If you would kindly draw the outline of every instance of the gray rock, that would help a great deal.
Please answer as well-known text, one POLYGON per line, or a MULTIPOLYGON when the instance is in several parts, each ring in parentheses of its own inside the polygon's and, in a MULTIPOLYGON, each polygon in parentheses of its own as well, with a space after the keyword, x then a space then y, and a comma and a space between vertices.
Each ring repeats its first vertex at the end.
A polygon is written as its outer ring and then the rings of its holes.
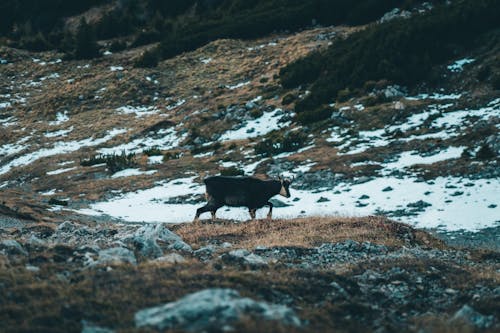
POLYGON ((0 242, 0 250, 3 250, 5 253, 13 255, 28 255, 27 251, 22 247, 20 243, 15 240, 9 239, 0 242))
POLYGON ((258 106, 255 102, 249 101, 245 104, 245 108, 248 110, 251 110, 257 108, 258 106))
POLYGON ((486 139, 485 143, 498 157, 500 154, 500 134, 495 134, 490 136, 486 139))
POLYGON ((181 237, 172 232, 162 224, 150 224, 139 228, 134 234, 132 238, 129 238, 124 241, 132 241, 135 246, 143 256, 150 258, 157 258, 163 256, 163 251, 158 242, 166 244, 167 249, 171 249, 181 251, 191 252, 193 250, 189 245, 182 241, 181 237))
POLYGON ((94 266, 99 265, 120 264, 125 263, 129 263, 133 265, 137 265, 137 261, 135 256, 133 252, 127 248, 119 247, 113 247, 115 248, 110 248, 99 251, 98 256, 98 260, 92 264, 94 266))
POLYGON ((170 329, 176 329, 185 330, 191 332, 198 332, 212 330, 219 330, 222 328, 230 329, 230 324, 235 322, 244 316, 250 316, 261 319, 270 320, 277 320, 286 324, 300 326, 300 320, 295 314, 293 310, 285 306, 255 301, 249 298, 242 298, 237 291, 232 289, 206 289, 186 296, 175 302, 168 303, 163 305, 138 311, 135 315, 135 322, 137 327, 151 326, 161 330, 170 329))
POLYGON ((193 256, 194 255, 201 260, 205 261, 211 259, 216 251, 216 247, 213 245, 207 245, 207 246, 199 248, 199 249, 193 252, 193 256))
POLYGON ((483 315, 476 311, 471 307, 469 305, 465 304, 462 308, 457 311, 451 319, 451 321, 464 321, 472 325, 483 329, 492 327, 495 323, 495 319, 493 315, 487 316, 483 315))
POLYGON ((403 18, 405 19, 410 17, 411 15, 411 13, 410 12, 405 10, 401 10, 398 8, 395 8, 389 12, 383 15, 383 17, 378 21, 382 23, 386 22, 399 18, 403 18))
POLYGON ((62 232, 66 232, 64 233, 75 231, 77 228, 77 226, 73 223, 69 221, 65 221, 62 223, 56 228, 56 232, 60 233, 62 232))
POLYGON ((173 264, 182 263, 186 262, 186 259, 181 255, 177 253, 171 253, 166 255, 155 259, 154 261, 156 262, 173 263, 173 264))
POLYGON ((230 263, 235 263, 249 266, 255 268, 257 268, 268 265, 268 262, 262 257, 253 253, 252 253, 245 249, 236 249, 222 255, 221 257, 225 262, 230 263))
POLYGON ((28 244, 34 246, 43 246, 47 245, 47 242, 44 240, 43 240, 32 234, 28 239, 26 242, 28 244))
POLYGON ((106 328, 100 327, 89 322, 85 320, 82 320, 82 329, 81 333, 114 333, 114 330, 113 330, 106 328))

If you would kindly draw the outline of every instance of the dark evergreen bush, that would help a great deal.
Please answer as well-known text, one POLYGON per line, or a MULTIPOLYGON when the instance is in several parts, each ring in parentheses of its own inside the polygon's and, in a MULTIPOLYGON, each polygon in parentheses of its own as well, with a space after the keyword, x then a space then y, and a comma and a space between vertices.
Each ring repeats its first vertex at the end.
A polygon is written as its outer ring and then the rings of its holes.
POLYGON ((134 66, 146 68, 158 66, 157 65, 160 59, 160 51, 157 47, 146 51, 135 61, 134 66))
POLYGON ((428 77, 433 66, 446 62, 456 54, 474 46, 475 40, 483 34, 499 27, 497 14, 500 10, 500 2, 495 0, 460 0, 447 5, 440 5, 428 13, 417 15, 409 19, 394 20, 384 24, 374 25, 352 35, 347 39, 336 42, 325 52, 313 54, 297 61, 282 69, 280 74, 282 85, 288 88, 313 83, 310 95, 296 104, 297 118, 303 111, 322 110, 319 106, 333 101, 336 96, 339 101, 343 101, 350 97, 350 93, 362 88, 366 81, 386 80, 409 86, 413 86, 428 77))
POLYGON ((307 141, 307 135, 300 131, 291 131, 284 133, 277 131, 273 131, 265 136, 262 140, 255 145, 254 149, 256 154, 263 156, 272 156, 279 153, 296 151, 305 145, 307 141))
POLYGON ((79 25, 75 38, 75 46, 74 57, 77 59, 91 59, 97 57, 99 54, 99 47, 97 43, 95 34, 92 27, 88 24, 84 18, 82 18, 79 25))
POLYGON ((102 154, 96 155, 86 159, 80 161, 80 165, 85 166, 90 166, 105 163, 109 171, 113 173, 132 167, 136 166, 134 153, 127 153, 123 150, 121 154, 102 154))
POLYGON ((148 156, 161 156, 162 154, 162 153, 158 146, 156 146, 146 149, 143 150, 143 154, 147 155, 148 156))

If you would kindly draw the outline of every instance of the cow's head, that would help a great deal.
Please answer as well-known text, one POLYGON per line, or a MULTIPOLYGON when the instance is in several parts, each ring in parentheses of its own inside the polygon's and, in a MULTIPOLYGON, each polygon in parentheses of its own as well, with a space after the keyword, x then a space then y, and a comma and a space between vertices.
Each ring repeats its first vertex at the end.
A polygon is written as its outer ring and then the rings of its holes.
POLYGON ((289 178, 285 178, 279 177, 279 180, 281 184, 281 189, 279 194, 287 198, 288 198, 292 195, 290 195, 289 187, 292 182, 293 181, 289 178))

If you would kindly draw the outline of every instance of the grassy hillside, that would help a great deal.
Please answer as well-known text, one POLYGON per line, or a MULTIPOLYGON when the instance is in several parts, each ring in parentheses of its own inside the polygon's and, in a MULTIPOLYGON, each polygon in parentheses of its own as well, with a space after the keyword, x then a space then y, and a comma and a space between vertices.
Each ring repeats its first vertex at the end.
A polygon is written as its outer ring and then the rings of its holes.
POLYGON ((406 19, 400 19, 381 24, 373 25, 357 33, 342 41, 335 43, 325 51, 312 54, 289 65, 281 70, 280 75, 283 86, 290 88, 305 84, 312 84, 311 95, 296 104, 299 120, 306 123, 323 119, 329 116, 329 112, 325 113, 320 106, 337 100, 341 102, 347 98, 373 88, 375 82, 383 80, 412 87, 426 79, 432 79, 432 68, 466 51, 476 47, 499 47, 499 25, 496 13, 500 12, 500 2, 492 0, 483 0, 479 1, 461 0, 448 5, 442 5, 429 12, 406 19))

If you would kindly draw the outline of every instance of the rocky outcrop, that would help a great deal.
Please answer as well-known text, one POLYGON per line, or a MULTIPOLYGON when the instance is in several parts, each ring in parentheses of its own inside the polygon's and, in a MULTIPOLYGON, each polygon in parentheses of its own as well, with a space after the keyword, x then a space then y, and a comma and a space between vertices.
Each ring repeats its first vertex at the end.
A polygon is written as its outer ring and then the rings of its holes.
POLYGON ((135 315, 135 322, 137 327, 141 327, 150 326, 161 330, 170 329, 176 329, 185 330, 191 332, 196 332, 225 329, 229 330, 231 324, 237 321, 244 316, 249 316, 256 319, 273 320, 279 321, 285 324, 299 326, 301 322, 292 309, 286 306, 266 303, 253 300, 249 298, 241 297, 237 291, 232 289, 206 289, 186 296, 177 301, 139 311, 135 315))

